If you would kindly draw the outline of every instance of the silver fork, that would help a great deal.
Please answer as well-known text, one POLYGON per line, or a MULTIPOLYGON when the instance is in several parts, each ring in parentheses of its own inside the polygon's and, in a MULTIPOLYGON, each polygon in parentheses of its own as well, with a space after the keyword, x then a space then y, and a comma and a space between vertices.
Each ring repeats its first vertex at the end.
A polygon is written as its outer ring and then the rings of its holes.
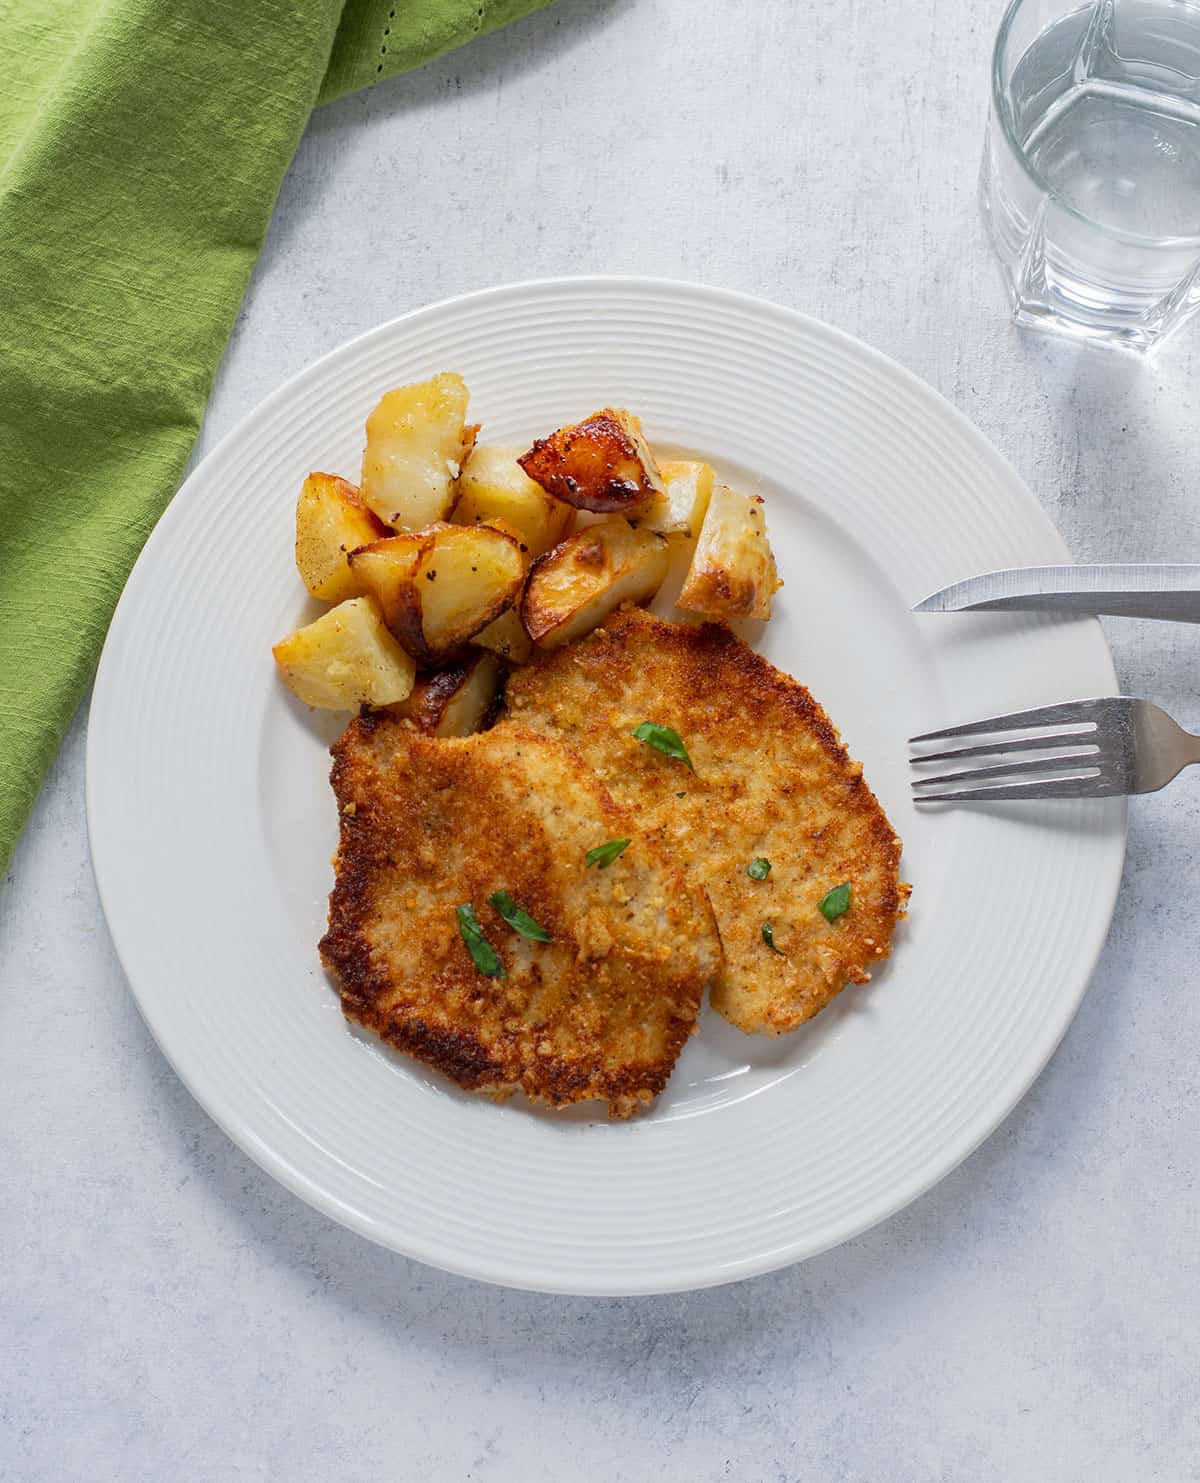
POLYGON ((994 736, 1013 731, 1034 732, 1017 738, 974 743, 941 751, 913 753, 913 765, 990 757, 1044 750, 1048 755, 1027 760, 996 763, 918 778, 912 783, 916 802, 1067 798, 1094 798, 1156 791, 1171 781, 1183 767, 1200 761, 1200 739, 1183 730, 1168 714, 1152 703, 1124 696, 1073 701, 994 717, 913 737, 910 746, 958 738, 994 736))

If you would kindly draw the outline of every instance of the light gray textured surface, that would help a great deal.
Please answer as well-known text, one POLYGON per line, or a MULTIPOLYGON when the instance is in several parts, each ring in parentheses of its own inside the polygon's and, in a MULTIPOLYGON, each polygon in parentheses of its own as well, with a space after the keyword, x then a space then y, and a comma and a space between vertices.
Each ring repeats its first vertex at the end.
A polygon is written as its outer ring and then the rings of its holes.
MULTIPOLYGON (((83 827, 83 720, 74 729, 0 893, 0 1134, 6 1195, 0 1210, 0 1474, 5 1483, 430 1479, 533 1483, 828 1479, 883 1483, 1175 1483, 1200 1478, 1198 1265, 1200 777, 1136 803, 1116 927, 1084 1007, 1049 1069, 1001 1130, 943 1185, 887 1225, 802 1267, 732 1288, 661 1299, 599 1302, 526 1296, 451 1279, 373 1248, 292 1199, 235 1150, 182 1090, 143 1027, 115 962, 96 899, 83 827)), ((325 110, 304 138, 210 411, 205 448, 283 379, 341 340, 419 303, 504 280, 569 272, 624 271, 693 278, 767 295, 859 334, 937 386, 991 437, 1045 502, 1079 560, 1196 559, 1200 549, 1200 329, 1194 327, 1147 365, 1019 336, 1009 327, 973 204, 994 4, 669 0, 566 0, 554 9, 426 70, 325 110)), ((1194 629, 1109 624, 1123 682, 1200 730, 1200 637, 1194 629)))

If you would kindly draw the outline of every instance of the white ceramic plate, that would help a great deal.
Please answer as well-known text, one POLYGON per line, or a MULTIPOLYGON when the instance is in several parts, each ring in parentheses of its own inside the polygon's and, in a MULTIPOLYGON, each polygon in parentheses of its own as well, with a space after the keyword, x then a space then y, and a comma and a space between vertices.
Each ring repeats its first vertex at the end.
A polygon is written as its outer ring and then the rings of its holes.
POLYGON ((908 607, 935 587, 979 570, 1069 559, 1048 519, 1011 470, 959 414, 907 372, 845 335, 774 305, 694 286, 641 280, 575 279, 504 287, 414 312, 335 351, 271 396, 194 471, 150 539, 124 594, 106 644, 90 716, 88 794, 92 852, 110 929, 143 1014, 181 1078, 239 1146, 298 1195, 373 1240, 458 1273, 518 1287, 617 1295, 689 1288, 745 1277, 806 1257, 860 1232, 926 1191, 995 1128, 1045 1064, 1079 1003, 1108 927, 1124 854, 1124 804, 1045 804, 918 814, 909 803, 905 737, 959 719, 1117 689, 1098 624, 990 616, 914 617, 908 607), (365 415, 385 388, 448 368, 464 374, 486 439, 519 443, 607 402, 634 407, 659 447, 703 452, 735 486, 762 492, 785 586, 761 647, 825 704, 906 842, 905 874, 916 890, 892 960, 868 987, 848 991, 809 1027, 777 1043, 743 1037, 707 1013, 653 1114, 622 1125, 475 1100, 349 1029, 317 961, 336 832, 325 749, 340 724, 295 705, 275 676, 269 646, 311 613, 291 561, 295 494, 312 468, 357 476, 365 415))

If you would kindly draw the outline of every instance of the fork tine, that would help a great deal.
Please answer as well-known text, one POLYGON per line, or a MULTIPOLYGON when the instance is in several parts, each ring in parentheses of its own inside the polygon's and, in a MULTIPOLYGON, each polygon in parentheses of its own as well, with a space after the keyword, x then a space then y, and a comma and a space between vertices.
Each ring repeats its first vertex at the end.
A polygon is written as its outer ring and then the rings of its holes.
POLYGON ((1094 731, 1041 733, 1011 740, 986 743, 931 753, 915 753, 909 760, 913 764, 952 760, 1058 747, 1079 747, 1081 755, 1098 750, 1094 731))
POLYGON ((918 777, 911 782, 914 790, 942 784, 961 784, 992 780, 999 781, 1001 777, 1015 777, 1051 773, 1070 773, 1076 777, 1095 776, 1100 772, 1100 754, 1097 748, 1092 754, 1066 755, 1035 759, 1020 763, 1010 763, 970 769, 929 777, 918 777))
POLYGON ((916 793, 913 800, 919 804, 953 802, 976 802, 1018 800, 1089 798, 1111 797, 1124 794, 1127 790, 1119 781, 1102 774, 1090 777, 1069 777, 1052 780, 1032 780, 1024 783, 968 788, 937 794, 916 793))
POLYGON ((918 735, 910 738, 910 744, 975 735, 983 735, 1027 727, 1058 725, 1077 725, 1088 730, 1096 725, 1092 715, 1099 704, 1092 699, 1042 707, 982 719, 978 721, 918 735))

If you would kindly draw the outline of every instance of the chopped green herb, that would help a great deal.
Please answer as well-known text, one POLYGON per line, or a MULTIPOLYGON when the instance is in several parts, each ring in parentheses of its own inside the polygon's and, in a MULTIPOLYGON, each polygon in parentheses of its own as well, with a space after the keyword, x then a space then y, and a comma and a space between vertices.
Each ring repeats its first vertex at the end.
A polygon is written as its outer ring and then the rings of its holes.
POLYGON ((460 934, 477 969, 486 976, 496 978, 507 977, 502 959, 486 938, 476 917, 472 903, 468 903, 457 906, 456 913, 460 934))
POLYGON ((759 857, 754 859, 747 868, 747 875, 755 881, 765 880, 770 873, 772 867, 769 859, 759 857))
POLYGON ((629 839, 614 839, 588 851, 585 858, 587 867, 597 866, 603 868, 609 865, 621 855, 631 842, 629 839))
POLYGON ((498 891, 488 898, 489 902, 499 915, 513 928, 524 937, 537 941, 548 942, 553 940, 551 934, 542 927, 527 913, 519 907, 508 892, 498 891))
POLYGON ((851 883, 846 882, 830 890, 818 904, 819 909, 828 922, 833 922, 847 911, 851 903, 851 883))
POLYGON ((767 946, 776 954, 782 956, 787 956, 775 944, 772 924, 768 923, 764 923, 761 929, 762 937, 767 946))
POLYGON ((654 748, 667 756, 684 763, 691 771, 696 771, 680 735, 672 728, 649 722, 642 722, 631 733, 632 737, 654 748))
POLYGON ((687 790, 676 791, 675 797, 679 798, 683 798, 687 796, 687 790))

